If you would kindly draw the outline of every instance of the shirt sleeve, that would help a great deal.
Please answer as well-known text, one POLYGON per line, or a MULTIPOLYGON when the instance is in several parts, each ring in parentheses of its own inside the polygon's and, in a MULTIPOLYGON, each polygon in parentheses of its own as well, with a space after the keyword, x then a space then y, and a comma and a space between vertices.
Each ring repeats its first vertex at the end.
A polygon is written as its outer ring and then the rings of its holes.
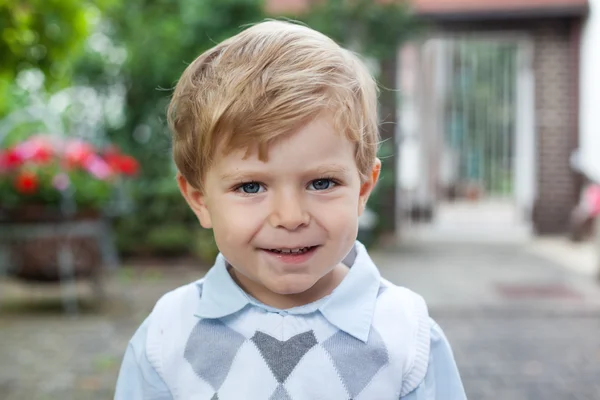
POLYGON ((114 400, 173 400, 172 396, 166 384, 161 378, 148 360, 146 353, 146 341, 148 325, 148 319, 146 319, 138 329, 129 343, 122 363, 117 381, 116 390, 114 400))
POLYGON ((432 320, 430 352, 427 372, 424 379, 417 388, 405 396, 400 399, 404 400, 465 400, 467 399, 451 347, 441 328, 432 320))

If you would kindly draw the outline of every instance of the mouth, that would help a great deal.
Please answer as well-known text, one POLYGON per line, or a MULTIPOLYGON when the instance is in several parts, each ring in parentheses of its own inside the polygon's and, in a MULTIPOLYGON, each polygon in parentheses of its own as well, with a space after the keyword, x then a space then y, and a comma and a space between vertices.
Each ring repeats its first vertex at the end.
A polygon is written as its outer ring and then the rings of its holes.
POLYGON ((309 247, 291 248, 284 248, 262 249, 264 250, 275 254, 290 255, 298 255, 307 253, 317 248, 319 246, 307 246, 309 247))
POLYGON ((286 248, 281 248, 261 249, 264 253, 268 255, 282 263, 290 265, 295 265, 304 264, 313 257, 317 250, 321 246, 306 246, 308 247, 286 248))

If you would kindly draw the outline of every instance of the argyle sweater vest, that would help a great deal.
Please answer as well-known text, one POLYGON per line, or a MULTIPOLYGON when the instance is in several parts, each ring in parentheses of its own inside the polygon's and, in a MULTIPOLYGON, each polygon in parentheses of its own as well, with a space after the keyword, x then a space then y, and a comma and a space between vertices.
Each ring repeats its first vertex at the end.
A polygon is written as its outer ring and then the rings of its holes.
POLYGON ((191 400, 320 400, 396 400, 414 390, 425 377, 429 360, 430 332, 431 323, 424 300, 415 293, 382 280, 368 338, 366 343, 331 325, 319 311, 301 315, 270 312, 251 304, 235 314, 219 319, 204 319, 194 316, 195 307, 202 292, 202 281, 179 288, 161 298, 150 316, 146 347, 147 356, 151 364, 170 389, 174 399, 191 400))

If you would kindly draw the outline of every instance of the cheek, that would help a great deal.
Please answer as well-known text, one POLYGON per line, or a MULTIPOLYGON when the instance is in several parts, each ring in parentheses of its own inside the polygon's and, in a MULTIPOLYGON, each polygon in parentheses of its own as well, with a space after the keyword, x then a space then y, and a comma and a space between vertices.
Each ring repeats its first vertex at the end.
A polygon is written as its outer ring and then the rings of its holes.
POLYGON ((260 228, 262 219, 255 206, 240 202, 223 200, 216 207, 212 207, 211 214, 213 222, 213 230, 217 241, 224 244, 244 242, 256 232, 260 228))
POLYGON ((341 230, 346 229, 357 222, 359 199, 358 195, 354 196, 344 196, 336 199, 321 201, 316 201, 313 203, 312 212, 313 216, 323 225, 328 225, 328 229, 334 229, 341 230))
POLYGON ((361 201, 360 188, 356 185, 341 188, 336 192, 322 196, 316 195, 312 198, 311 204, 316 209, 328 210, 326 211, 338 214, 348 214, 352 212, 356 213, 357 208, 361 201))

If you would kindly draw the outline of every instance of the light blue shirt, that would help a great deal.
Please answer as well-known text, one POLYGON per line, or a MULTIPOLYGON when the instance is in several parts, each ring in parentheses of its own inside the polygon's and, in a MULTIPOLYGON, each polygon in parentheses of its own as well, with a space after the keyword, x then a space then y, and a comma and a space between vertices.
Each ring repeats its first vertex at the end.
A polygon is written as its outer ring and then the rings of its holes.
MULTIPOLYGON (((234 282, 225 268, 217 264, 209 272, 203 281, 204 288, 199 305, 196 311, 196 317, 207 318, 220 318, 242 310, 246 306, 258 307, 270 311, 301 315, 319 310, 333 325, 359 339, 370 325, 370 320, 381 279, 376 269, 363 268, 360 264, 348 263, 352 268, 340 286, 329 296, 311 304, 283 311, 274 309, 261 303, 244 293, 234 282), (365 316, 362 320, 356 316, 365 316)), ((146 319, 133 336, 126 351, 118 378, 115 400, 161 400, 174 399, 168 387, 149 361, 146 349, 149 319, 146 319)), ((428 367, 424 378, 414 390, 400 398, 406 400, 465 400, 466 396, 451 348, 441 328, 430 318, 430 346, 428 367)))

